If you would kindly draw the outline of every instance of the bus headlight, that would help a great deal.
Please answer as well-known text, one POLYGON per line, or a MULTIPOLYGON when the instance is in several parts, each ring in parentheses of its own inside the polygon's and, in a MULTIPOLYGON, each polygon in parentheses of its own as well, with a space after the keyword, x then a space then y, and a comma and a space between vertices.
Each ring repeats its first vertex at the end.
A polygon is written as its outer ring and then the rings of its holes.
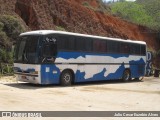
POLYGON ((14 72, 18 72, 19 68, 17 67, 13 67, 14 72))

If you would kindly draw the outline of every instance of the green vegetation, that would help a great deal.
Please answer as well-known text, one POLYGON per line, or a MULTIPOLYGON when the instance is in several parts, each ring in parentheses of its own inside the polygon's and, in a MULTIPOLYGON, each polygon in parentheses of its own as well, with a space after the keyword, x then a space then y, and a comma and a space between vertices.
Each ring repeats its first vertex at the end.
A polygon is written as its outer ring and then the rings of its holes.
POLYGON ((13 52, 9 51, 6 50, 1 48, 0 51, 0 76, 5 75, 12 75, 13 73, 13 68, 12 70, 13 62, 13 52))
POLYGON ((13 72, 12 67, 9 67, 8 63, 9 64, 13 64, 13 55, 12 46, 18 39, 18 37, 20 33, 25 31, 25 29, 21 24, 18 19, 12 16, 8 15, 1 15, 0 18, 0 74, 4 73, 8 73, 13 72))
POLYGON ((85 1, 81 4, 84 6, 87 8, 88 8, 95 11, 96 9, 90 5, 87 1, 85 1))
POLYGON ((87 7, 90 6, 88 2, 86 1, 85 0, 82 4, 82 5, 87 7))
MULTIPOLYGON (((146 26, 158 32, 156 33, 159 34, 160 34, 160 22, 159 24, 160 18, 160 0, 136 0, 136 2, 128 2, 124 0, 119 0, 121 1, 110 4, 111 8, 111 13, 122 18, 128 21, 141 25, 146 26)), ((156 67, 159 68, 160 68, 159 60, 160 58, 160 49, 157 51, 150 50, 154 53, 154 60, 156 60, 156 67)), ((160 44, 160 38, 157 34, 157 44, 160 44)))
POLYGON ((2 31, 6 33, 6 34, 12 41, 16 41, 18 37, 19 34, 25 30, 25 28, 23 28, 23 26, 19 23, 18 19, 12 16, 8 15, 2 15, 4 16, 0 16, 0 22, 4 25, 0 25, 2 26, 1 29, 2 31))
POLYGON ((146 11, 143 6, 138 4, 134 2, 118 2, 113 4, 112 3, 111 9, 112 7, 111 11, 112 9, 112 13, 125 19, 126 20, 130 21, 134 23, 150 27, 154 27, 152 26, 154 21, 150 15, 149 17, 149 15, 146 11))
POLYGON ((0 49, 0 61, 5 63, 9 63, 12 64, 13 62, 13 58, 12 60, 13 56, 13 52, 8 51, 4 49, 0 49))
POLYGON ((140 25, 143 25, 153 29, 156 30, 160 31, 160 23, 159 25, 160 17, 160 1, 158 0, 138 0, 135 2, 127 2, 125 1, 112 3, 111 5, 111 9, 112 13, 123 18, 124 19, 140 25))
POLYGON ((99 2, 99 7, 95 10, 97 11, 105 13, 107 13, 107 14, 111 12, 110 9, 109 5, 107 4, 102 0, 98 0, 99 2))
POLYGON ((107 3, 103 0, 96 0, 100 3, 99 4, 98 8, 95 8, 92 6, 86 1, 85 1, 81 4, 86 7, 95 11, 97 11, 105 13, 111 13, 133 23, 149 27, 150 28, 155 30, 160 31, 160 23, 159 25, 160 17, 160 0, 137 0, 134 2, 128 2, 125 0, 118 0, 118 2, 112 1, 111 1, 107 3))
POLYGON ((99 4, 100 5, 96 8, 92 6, 86 1, 85 1, 81 4, 87 8, 91 9, 91 10, 99 12, 106 13, 110 12, 110 9, 108 5, 103 2, 103 0, 97 0, 97 1, 99 4))
POLYGON ((12 63, 13 59, 12 61, 12 51, 11 53, 12 44, 18 40, 18 37, 21 32, 24 32, 24 28, 22 26, 19 22, 18 19, 12 16, 8 15, 4 15, 0 16, 0 62, 11 63, 12 63))
MULTIPOLYGON (((128 2, 124 1, 113 3, 111 5, 111 9, 112 13, 128 21, 130 21, 137 24, 146 26, 152 29, 157 31, 157 34, 159 30, 160 32, 160 23, 159 25, 160 17, 160 1, 158 0, 136 0, 136 2, 128 2)), ((157 43, 159 43, 158 41, 157 43)))
POLYGON ((64 31, 66 31, 65 28, 64 28, 60 26, 55 26, 55 30, 64 31))
POLYGON ((160 32, 160 23, 159 25, 160 17, 160 0, 137 0, 136 3, 143 6, 146 11, 147 12, 149 16, 151 16, 153 20, 154 20, 153 25, 155 28, 156 30, 157 28, 160 32))

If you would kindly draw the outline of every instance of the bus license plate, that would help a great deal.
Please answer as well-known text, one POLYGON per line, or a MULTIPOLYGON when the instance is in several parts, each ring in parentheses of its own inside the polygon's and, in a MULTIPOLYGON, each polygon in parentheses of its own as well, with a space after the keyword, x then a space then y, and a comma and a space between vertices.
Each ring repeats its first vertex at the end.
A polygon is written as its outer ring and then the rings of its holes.
POLYGON ((26 76, 23 76, 20 78, 25 79, 26 79, 26 76))

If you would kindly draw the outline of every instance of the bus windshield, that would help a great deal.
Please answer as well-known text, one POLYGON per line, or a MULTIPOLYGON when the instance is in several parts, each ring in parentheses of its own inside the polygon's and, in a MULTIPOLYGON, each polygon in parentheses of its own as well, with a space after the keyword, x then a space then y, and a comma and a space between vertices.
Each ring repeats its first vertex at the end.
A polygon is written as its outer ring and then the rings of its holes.
POLYGON ((39 38, 39 36, 22 36, 18 42, 15 50, 15 62, 20 63, 26 63, 33 64, 38 63, 38 54, 37 50, 40 36, 39 38))

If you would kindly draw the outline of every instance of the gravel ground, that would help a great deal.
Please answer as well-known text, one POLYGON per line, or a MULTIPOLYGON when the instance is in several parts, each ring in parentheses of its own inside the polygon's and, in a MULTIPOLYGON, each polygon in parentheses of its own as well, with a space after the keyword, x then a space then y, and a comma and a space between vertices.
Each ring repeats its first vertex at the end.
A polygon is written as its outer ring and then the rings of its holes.
MULTIPOLYGON (((112 81, 92 83, 83 83, 74 85, 70 87, 64 87, 57 85, 53 85, 45 86, 35 85, 27 83, 17 82, 13 76, 8 77, 0 77, 0 111, 160 111, 160 78, 148 77, 144 78, 142 82, 132 81, 127 83, 123 83, 118 81, 112 81)), ((118 118, 88 118, 91 119, 120 119, 118 118)), ((152 118, 137 118, 140 120, 142 119, 147 120, 145 119, 151 120, 152 118)), ((124 120, 128 118, 120 118, 124 120)), ((76 118, 77 119, 85 119, 83 118, 76 118)), ((136 118, 129 118, 131 120, 136 118)), ((51 118, 44 118, 47 119, 53 119, 51 118)), ((55 118, 58 119, 64 119, 62 118, 55 118)), ((69 120, 75 119, 74 117, 69 120)), ((24 119, 29 119, 28 117, 24 119)), ((158 118, 153 118, 159 120, 158 118)))

